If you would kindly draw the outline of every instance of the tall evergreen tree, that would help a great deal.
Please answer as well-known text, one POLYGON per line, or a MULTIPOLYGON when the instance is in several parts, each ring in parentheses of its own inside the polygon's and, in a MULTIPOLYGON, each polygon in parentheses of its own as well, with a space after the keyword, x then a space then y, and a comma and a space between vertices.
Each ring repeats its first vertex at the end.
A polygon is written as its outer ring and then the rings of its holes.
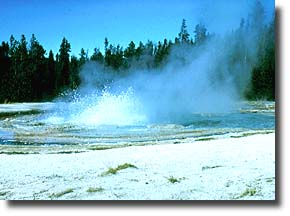
POLYGON ((206 28, 203 24, 199 23, 201 24, 197 24, 195 27, 194 33, 194 37, 195 41, 194 40, 195 45, 199 45, 203 43, 207 37, 207 32, 206 28))
POLYGON ((81 48, 81 51, 79 55, 80 55, 79 63, 79 67, 82 67, 89 59, 88 54, 89 53, 85 51, 84 48, 81 48))
POLYGON ((27 74, 28 78, 29 78, 31 83, 30 85, 31 89, 29 90, 27 86, 27 91, 31 91, 32 92, 27 92, 30 96, 32 98, 36 100, 41 100, 48 89, 48 84, 49 76, 45 56, 46 51, 44 49, 37 40, 34 34, 33 34, 30 41, 29 58, 29 74, 27 74))
POLYGON ((131 41, 128 46, 129 47, 125 49, 124 52, 124 56, 127 58, 133 58, 131 57, 135 56, 136 53, 135 44, 133 41, 131 41))
POLYGON ((95 61, 101 64, 105 63, 104 62, 104 57, 102 53, 101 53, 99 49, 95 48, 94 47, 94 51, 93 54, 90 59, 91 61, 95 61))
POLYGON ((144 55, 145 47, 145 46, 140 40, 139 45, 137 48, 135 54, 136 52, 136 56, 138 60, 142 54, 143 55, 144 55))
POLYGON ((188 43, 189 41, 190 34, 188 33, 187 29, 186 20, 184 19, 183 18, 181 28, 179 34, 178 33, 179 41, 182 43, 188 43))
POLYGON ((21 38, 20 42, 16 41, 13 37, 12 35, 11 40, 11 49, 12 47, 11 54, 11 59, 12 63, 11 72, 11 94, 12 92, 11 99, 14 101, 21 101, 30 100, 27 96, 27 90, 31 88, 31 84, 29 79, 28 56, 27 42, 25 36, 21 34, 21 38))
POLYGON ((11 81, 10 78, 10 67, 9 48, 9 44, 5 42, 1 42, 3 43, 0 46, 0 103, 4 102, 8 102, 9 96, 10 93, 8 87, 7 89, 7 85, 9 85, 11 81))
POLYGON ((80 59, 79 61, 77 57, 73 56, 71 57, 70 68, 70 87, 74 89, 75 89, 79 86, 80 82, 79 72, 83 64, 85 64, 86 60, 84 59, 80 59))
POLYGON ((54 58, 54 56, 52 50, 50 50, 47 62, 48 74, 49 74, 48 81, 48 94, 51 96, 55 95, 57 92, 57 88, 56 83, 57 79, 56 68, 56 64, 54 58))
POLYGON ((158 40, 158 44, 155 50, 155 60, 154 58, 155 64, 156 66, 160 66, 160 65, 162 61, 164 56, 163 52, 163 48, 161 42, 159 41, 158 40))
POLYGON ((68 42, 66 38, 63 38, 63 39, 60 46, 59 53, 59 59, 58 63, 59 77, 60 78, 58 87, 59 86, 61 88, 69 88, 70 86, 70 58, 71 46, 69 42, 68 42))
POLYGON ((250 90, 246 92, 247 99, 254 99, 252 100, 260 99, 275 100, 275 30, 274 17, 272 21, 269 25, 263 35, 260 36, 259 48, 258 53, 258 61, 253 69, 252 74, 250 86, 250 90))

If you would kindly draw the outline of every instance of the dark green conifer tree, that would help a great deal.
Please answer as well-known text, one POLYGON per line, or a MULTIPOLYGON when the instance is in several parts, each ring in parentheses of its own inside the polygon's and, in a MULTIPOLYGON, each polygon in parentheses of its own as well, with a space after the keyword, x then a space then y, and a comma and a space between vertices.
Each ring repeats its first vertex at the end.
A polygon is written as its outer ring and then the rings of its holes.
POLYGON ((70 87, 70 58, 71 46, 69 42, 68 42, 66 38, 63 38, 63 39, 60 46, 59 53, 58 69, 59 77, 59 87, 65 89, 70 87))

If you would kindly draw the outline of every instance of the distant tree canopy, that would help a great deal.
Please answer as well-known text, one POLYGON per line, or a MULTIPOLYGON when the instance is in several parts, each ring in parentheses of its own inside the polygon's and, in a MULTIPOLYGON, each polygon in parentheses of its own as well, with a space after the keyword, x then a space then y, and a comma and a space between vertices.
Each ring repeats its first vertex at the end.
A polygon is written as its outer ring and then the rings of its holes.
POLYGON ((178 33, 179 39, 179 41, 182 43, 189 42, 189 39, 190 35, 187 30, 186 20, 184 19, 183 18, 181 28, 179 34, 178 33))
MULTIPOLYGON (((88 61, 96 62, 104 67, 109 68, 117 73, 122 73, 137 65, 139 69, 145 69, 160 68, 166 65, 168 58, 173 47, 184 45, 194 47, 198 47, 214 36, 208 33, 205 25, 201 23, 197 24, 192 32, 193 38, 191 37, 186 24, 186 20, 182 19, 180 31, 174 41, 165 39, 156 43, 149 41, 135 44, 132 40, 125 49, 119 45, 115 46, 109 43, 109 39, 105 38, 104 43, 104 54, 97 48, 95 48, 92 55, 88 57, 88 52, 81 48, 79 56, 71 56, 71 45, 65 37, 61 42, 59 50, 55 55, 51 49, 46 57, 46 51, 33 34, 28 44, 24 35, 21 35, 20 41, 16 40, 12 34, 8 43, 3 41, 0 47, 0 102, 4 103, 8 102, 37 101, 51 100, 64 90, 77 88, 81 82, 79 74, 82 67, 88 61)), ((239 37, 239 41, 234 44, 235 48, 229 55, 229 65, 235 65, 236 61, 245 62, 244 66, 253 65, 248 86, 243 93, 245 98, 251 100, 262 99, 275 100, 275 31, 274 18, 270 24, 257 25, 257 22, 262 22, 263 20, 260 13, 264 13, 262 7, 258 4, 255 9, 260 12, 255 15, 256 21, 242 19, 239 30, 232 32, 233 37, 239 37), (257 40, 258 52, 258 61, 251 61, 251 57, 243 44, 246 40, 245 29, 250 27, 255 28, 261 28, 262 33, 257 40)), ((238 86, 239 80, 240 73, 236 81, 238 86)))
POLYGON ((258 43, 258 61, 255 66, 252 72, 252 77, 251 81, 250 86, 246 95, 250 99, 255 99, 264 98, 270 100, 275 100, 275 27, 275 23, 274 17, 271 23, 264 28, 263 31, 264 32, 258 43))
POLYGON ((195 44, 197 45, 202 44, 206 39, 208 35, 207 34, 207 30, 205 26, 204 25, 200 23, 201 24, 197 24, 195 27, 194 33, 195 35, 194 34, 195 44))

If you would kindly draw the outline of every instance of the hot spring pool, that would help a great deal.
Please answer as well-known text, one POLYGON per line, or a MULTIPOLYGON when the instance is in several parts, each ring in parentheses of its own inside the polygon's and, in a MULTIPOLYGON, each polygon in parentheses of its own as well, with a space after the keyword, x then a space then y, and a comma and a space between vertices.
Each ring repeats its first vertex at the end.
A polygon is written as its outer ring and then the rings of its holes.
MULTIPOLYGON (((91 121, 95 119, 102 119, 102 116, 93 116, 99 114, 87 110, 80 112, 75 112, 74 116, 66 114, 73 108, 74 104, 68 103, 30 103, 8 104, 0 105, 0 153, 5 154, 48 153, 74 153, 93 150, 102 150, 117 147, 123 147, 135 145, 149 145, 167 143, 177 144, 180 143, 199 140, 207 140, 228 137, 238 137, 258 133, 270 133, 275 131, 275 102, 244 102, 237 104, 236 108, 230 112, 220 113, 190 113, 181 122, 164 118, 161 122, 152 122, 142 121, 143 116, 132 116, 139 120, 135 122, 129 121, 127 125, 123 118, 121 124, 117 124, 115 119, 112 124, 105 124, 91 121)), ((115 118, 114 113, 111 114, 115 118)))

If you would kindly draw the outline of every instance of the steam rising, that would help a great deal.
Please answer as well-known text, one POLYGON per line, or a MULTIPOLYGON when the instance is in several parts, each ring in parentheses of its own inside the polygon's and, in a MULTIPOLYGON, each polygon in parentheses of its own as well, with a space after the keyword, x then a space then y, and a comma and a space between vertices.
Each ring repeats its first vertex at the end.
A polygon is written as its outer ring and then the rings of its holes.
MULTIPOLYGON (((249 82, 251 70, 256 60, 257 52, 257 42, 259 33, 253 29, 249 29, 221 37, 217 36, 212 37, 203 45, 193 47, 186 44, 181 44, 173 47, 165 65, 159 69, 136 69, 141 62, 135 62, 127 72, 114 72, 103 66, 93 62, 85 64, 80 74, 81 82, 79 89, 68 97, 61 98, 62 101, 70 100, 69 106, 59 106, 58 115, 50 119, 73 123, 95 125, 143 125, 153 123, 174 123, 183 124, 190 121, 192 115, 196 113, 208 113, 229 112, 233 110, 236 102, 240 100, 243 92, 249 82), (244 48, 243 54, 238 61, 230 62, 238 45, 244 48)), ((143 60, 147 57, 143 56, 143 60)))

